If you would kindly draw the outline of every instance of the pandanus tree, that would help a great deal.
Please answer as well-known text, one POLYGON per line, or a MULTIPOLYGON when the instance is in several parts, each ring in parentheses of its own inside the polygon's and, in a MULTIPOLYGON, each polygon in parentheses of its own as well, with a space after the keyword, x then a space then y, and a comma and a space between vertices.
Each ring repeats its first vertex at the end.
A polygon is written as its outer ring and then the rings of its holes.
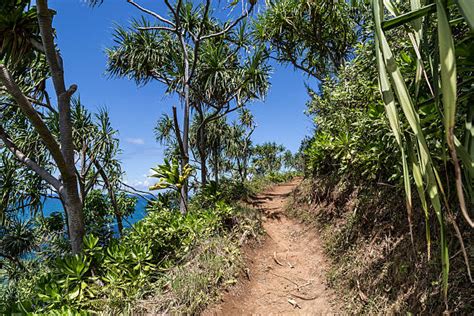
POLYGON ((207 125, 208 130, 206 142, 208 147, 209 152, 211 169, 214 176, 214 182, 216 186, 219 184, 219 177, 224 165, 225 158, 226 140, 229 136, 229 126, 225 118, 221 117, 221 118, 212 121, 207 125))
MULTIPOLYGON (((190 2, 178 0, 174 3, 165 0, 164 4, 168 12, 164 15, 146 8, 134 1, 128 0, 130 4, 154 21, 150 22, 144 18, 140 21, 135 21, 129 29, 118 27, 115 34, 116 45, 107 51, 109 60, 108 70, 111 75, 123 77, 131 77, 139 84, 144 84, 154 80, 165 84, 169 93, 175 93, 180 97, 183 106, 182 121, 180 125, 176 107, 172 108, 175 137, 179 148, 181 165, 183 169, 189 162, 189 133, 192 103, 191 95, 193 87, 200 84, 197 79, 197 75, 202 52, 200 48, 215 40, 224 41, 229 33, 245 19, 253 9, 255 3, 244 4, 241 15, 230 21, 222 22, 212 15, 211 0, 197 4, 190 2)), ((184 184, 182 188, 181 212, 185 212, 188 194, 188 185, 184 184)))
POLYGON ((253 150, 251 137, 257 126, 254 120, 252 113, 247 109, 241 109, 240 111, 238 120, 230 126, 229 136, 226 140, 226 155, 230 161, 230 169, 236 173, 242 183, 246 181, 248 174, 250 161, 253 150))
POLYGON ((101 188, 103 192, 107 192, 108 197, 116 220, 119 234, 122 234, 123 226, 122 220, 123 214, 120 204, 121 179, 123 174, 120 163, 117 157, 120 152, 119 145, 119 141, 117 137, 118 131, 111 126, 110 118, 106 109, 101 109, 97 114, 93 115, 85 109, 79 98, 72 100, 72 108, 73 136, 76 159, 78 181, 81 200, 85 202, 89 193, 94 189, 101 188))
MULTIPOLYGON (((269 87, 269 67, 266 63, 268 58, 266 50, 259 45, 250 53, 244 53, 243 49, 253 44, 248 41, 250 37, 245 31, 245 24, 233 35, 232 42, 239 44, 227 45, 223 42, 209 43, 203 50, 200 64, 197 70, 196 80, 201 83, 193 89, 191 94, 196 112, 196 144, 200 160, 201 170, 201 184, 205 187, 207 176, 206 164, 208 153, 206 149, 209 138, 218 137, 218 135, 209 135, 208 127, 212 122, 225 118, 227 114, 236 111, 246 114, 246 118, 250 119, 250 112, 244 107, 250 102, 264 97, 269 87)), ((246 122, 252 125, 253 122, 246 122)))
POLYGON ((285 147, 274 142, 267 142, 260 145, 255 146, 253 152, 253 157, 252 164, 254 169, 257 174, 261 175, 273 173, 277 172, 281 169, 282 165, 283 154, 285 149, 285 147))
POLYGON ((280 1, 267 1, 267 9, 260 14, 255 22, 254 33, 255 37, 266 43, 272 51, 275 59, 283 64, 289 64, 315 78, 323 80, 330 74, 335 74, 340 66, 344 65, 351 56, 359 35, 357 31, 363 29, 357 25, 363 17, 355 4, 359 1, 331 0, 312 1, 308 0, 280 0, 280 1))
POLYGON ((84 224, 83 205, 88 193, 97 186, 102 186, 108 189, 110 194, 117 189, 117 180, 121 175, 119 165, 115 157, 118 151, 118 143, 106 112, 103 111, 93 118, 79 102, 74 103, 72 97, 78 88, 74 84, 66 88, 63 64, 60 52, 54 41, 55 33, 52 23, 55 12, 49 8, 47 0, 37 0, 35 6, 30 6, 29 1, 9 0, 0 5, 0 28, 2 44, 0 50, 0 99, 1 103, 0 126, 0 150, 2 175, 2 185, 0 189, 2 211, 29 210, 36 211, 41 208, 42 198, 47 197, 59 198, 64 207, 71 248, 74 253, 81 251, 85 229, 84 224), (46 88, 47 79, 52 80, 52 86, 57 99, 55 105, 46 88))
MULTIPOLYGON (((2 85, 2 99, 9 98, 13 107, 17 107, 40 139, 57 167, 59 177, 43 167, 10 136, 3 118, 0 127, 0 138, 7 149, 23 164, 32 170, 52 187, 59 195, 64 204, 68 216, 70 240, 73 252, 79 252, 82 247, 82 238, 84 234, 84 223, 82 211, 82 203, 79 193, 74 157, 74 148, 72 132, 71 111, 70 99, 77 89, 75 84, 66 89, 62 60, 54 42, 54 34, 52 23, 54 11, 50 10, 46 0, 37 0, 36 5, 36 12, 37 22, 32 19, 28 20, 33 25, 24 28, 24 33, 15 33, 13 41, 4 43, 0 68, 0 81, 2 85), (50 105, 44 106, 38 105, 39 100, 34 100, 21 88, 20 83, 12 76, 15 56, 19 60, 25 56, 16 55, 20 46, 20 52, 34 54, 36 58, 44 58, 51 76, 58 104, 57 108, 59 139, 55 137, 42 116, 35 107, 39 106, 49 110, 50 105), (33 43, 40 44, 33 47, 33 43), (17 43, 24 45, 18 46, 17 43), (35 42, 40 39, 39 43, 35 42)), ((25 1, 14 1, 2 8, 8 11, 14 7, 16 13, 22 12, 26 15, 34 15, 33 11, 25 9, 30 4, 25 1)), ((15 21, 22 20, 20 17, 15 21)))

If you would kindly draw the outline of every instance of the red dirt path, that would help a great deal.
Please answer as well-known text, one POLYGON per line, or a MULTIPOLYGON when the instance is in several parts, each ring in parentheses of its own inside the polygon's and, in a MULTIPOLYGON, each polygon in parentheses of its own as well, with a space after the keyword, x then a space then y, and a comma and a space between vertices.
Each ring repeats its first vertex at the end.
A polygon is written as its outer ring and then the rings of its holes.
POLYGON ((286 199, 300 181, 296 180, 289 183, 276 186, 257 197, 255 204, 262 210, 264 221, 263 225, 267 235, 261 245, 245 251, 245 255, 248 269, 248 278, 243 277, 240 282, 222 297, 222 302, 206 310, 203 315, 313 315, 332 315, 337 313, 337 308, 333 305, 334 293, 326 287, 324 274, 327 267, 320 240, 315 229, 307 226, 285 216, 284 211, 284 204, 286 199))

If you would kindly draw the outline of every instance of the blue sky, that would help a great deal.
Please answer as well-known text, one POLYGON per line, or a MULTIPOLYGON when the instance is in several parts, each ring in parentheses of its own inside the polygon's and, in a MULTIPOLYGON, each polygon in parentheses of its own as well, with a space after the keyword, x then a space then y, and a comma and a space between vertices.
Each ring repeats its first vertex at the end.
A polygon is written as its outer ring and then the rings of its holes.
MULTIPOLYGON (((179 105, 175 98, 164 94, 164 85, 157 83, 151 83, 143 87, 137 87, 135 83, 126 79, 110 79, 105 74, 106 59, 104 49, 113 45, 112 36, 114 24, 127 25, 132 18, 140 16, 140 12, 124 0, 110 0, 95 8, 90 8, 82 0, 50 0, 50 7, 57 11, 53 24, 57 31, 58 43, 63 57, 67 84, 77 83, 82 103, 93 111, 105 106, 109 111, 114 128, 118 129, 123 153, 121 159, 127 182, 143 189, 148 185, 147 176, 149 169, 163 160, 163 148, 155 142, 153 130, 156 121, 162 113, 168 112, 172 105, 179 105)), ((258 126, 253 135, 254 142, 274 141, 282 144, 292 151, 296 151, 305 135, 309 134, 312 128, 311 120, 304 115, 305 104, 308 99, 305 86, 305 81, 314 87, 316 82, 310 80, 302 73, 293 71, 293 68, 274 64, 274 69, 271 76, 271 87, 264 101, 248 105, 254 114, 258 126)), ((164 10, 158 6, 162 1, 143 0, 137 2, 163 12, 164 10)))

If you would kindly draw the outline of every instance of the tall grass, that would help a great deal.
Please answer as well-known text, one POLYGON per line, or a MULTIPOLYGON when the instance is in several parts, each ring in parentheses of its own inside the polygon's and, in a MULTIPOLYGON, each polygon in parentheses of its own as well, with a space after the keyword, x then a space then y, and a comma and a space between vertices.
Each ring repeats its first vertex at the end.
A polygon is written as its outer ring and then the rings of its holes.
POLYGON ((439 235, 439 247, 441 251, 443 297, 447 307, 449 259, 446 222, 451 223, 462 247, 469 275, 470 275, 468 259, 462 240, 461 233, 456 221, 457 213, 461 213, 470 228, 474 228, 474 223, 469 214, 473 199, 472 195, 474 150, 472 144, 472 105, 462 104, 468 109, 467 114, 457 110, 460 102, 472 102, 474 94, 469 82, 474 70, 468 60, 472 60, 474 52, 468 49, 463 51, 466 42, 472 41, 474 13, 474 1, 456 1, 457 6, 448 5, 447 1, 437 0, 431 1, 411 0, 409 12, 401 14, 396 2, 391 0, 371 0, 375 25, 375 37, 380 89, 391 129, 400 148, 403 170, 409 222, 411 227, 412 198, 411 187, 412 181, 416 187, 425 215, 426 236, 429 255, 431 242, 430 227, 430 211, 435 213, 439 235), (393 53, 387 32, 394 28, 400 28, 409 37, 416 60, 415 78, 407 80, 403 75, 398 61, 400 57, 393 53), (436 119, 441 120, 444 127, 443 131, 432 131, 420 118, 420 114, 427 105, 434 106, 436 119), (465 140, 463 144, 456 136, 456 129, 466 120, 465 140), (450 192, 455 191, 456 199, 451 199, 450 192), (452 27, 456 26, 457 34, 453 36, 452 27), (407 87, 407 82, 413 83, 407 87))

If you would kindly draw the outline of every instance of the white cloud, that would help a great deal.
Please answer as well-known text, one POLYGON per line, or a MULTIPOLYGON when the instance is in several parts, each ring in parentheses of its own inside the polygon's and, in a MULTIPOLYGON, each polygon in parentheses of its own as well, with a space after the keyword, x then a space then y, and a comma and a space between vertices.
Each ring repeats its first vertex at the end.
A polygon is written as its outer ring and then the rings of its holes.
POLYGON ((137 181, 133 184, 131 186, 139 190, 144 191, 148 191, 150 186, 151 186, 151 182, 149 180, 145 180, 143 181, 137 181))
POLYGON ((138 145, 144 145, 145 143, 145 141, 141 138, 126 138, 125 141, 131 144, 138 145))
POLYGON ((143 191, 148 191, 149 187, 156 183, 156 180, 149 177, 149 175, 153 174, 154 173, 150 170, 149 169, 148 175, 144 174, 143 174, 141 179, 125 180, 124 183, 131 186, 136 189, 143 191))

